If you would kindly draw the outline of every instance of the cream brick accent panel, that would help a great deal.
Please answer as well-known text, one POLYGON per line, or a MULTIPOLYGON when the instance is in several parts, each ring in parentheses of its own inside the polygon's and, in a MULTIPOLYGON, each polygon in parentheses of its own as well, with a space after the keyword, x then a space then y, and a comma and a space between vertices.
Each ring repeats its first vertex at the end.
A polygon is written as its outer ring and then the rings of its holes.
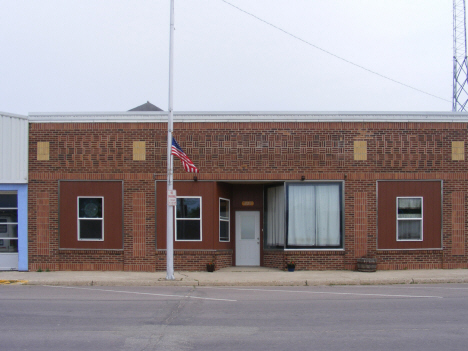
POLYGON ((37 250, 37 254, 40 255, 48 256, 50 252, 49 249, 49 245, 50 239, 49 235, 50 215, 50 204, 49 193, 43 192, 37 193, 36 202, 36 206, 37 210, 36 217, 36 226, 37 250))
POLYGON ((145 193, 134 193, 132 201, 133 213, 133 257, 145 257, 145 248, 146 218, 146 214, 145 193))
POLYGON ((49 142, 37 142, 37 160, 49 160, 49 142))
POLYGON ((354 141, 354 160, 367 160, 367 141, 354 141))
POLYGON ((452 160, 463 160, 465 159, 464 154, 464 141, 452 141, 452 160))
POLYGON ((146 158, 146 152, 145 141, 134 141, 133 144, 133 160, 144 161, 146 158))
POLYGON ((465 194, 462 192, 453 192, 452 195, 452 255, 464 255, 465 253, 465 194))
POLYGON ((361 192, 356 192, 354 195, 354 211, 355 215, 354 219, 355 235, 355 257, 359 258, 363 257, 367 255, 367 250, 368 242, 367 244, 368 224, 367 199, 367 193, 361 192))

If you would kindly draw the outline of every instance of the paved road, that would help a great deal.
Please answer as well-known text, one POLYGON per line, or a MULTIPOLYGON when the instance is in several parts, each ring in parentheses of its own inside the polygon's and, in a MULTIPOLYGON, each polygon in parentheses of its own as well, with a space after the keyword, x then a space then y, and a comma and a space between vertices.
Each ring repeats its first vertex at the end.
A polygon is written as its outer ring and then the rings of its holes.
POLYGON ((343 286, 311 287, 89 287, 0 285, 0 350, 289 350, 465 350, 468 344, 468 284, 447 284, 441 285, 343 286))

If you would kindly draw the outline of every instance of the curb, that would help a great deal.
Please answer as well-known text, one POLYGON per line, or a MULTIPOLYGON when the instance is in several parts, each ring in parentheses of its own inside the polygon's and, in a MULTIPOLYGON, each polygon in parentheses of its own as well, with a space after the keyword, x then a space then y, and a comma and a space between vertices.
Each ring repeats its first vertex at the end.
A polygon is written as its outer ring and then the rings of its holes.
POLYGON ((332 286, 336 285, 345 286, 368 285, 429 284, 458 283, 468 283, 468 278, 405 278, 403 279, 378 279, 334 280, 318 280, 262 281, 199 281, 193 280, 189 281, 177 280, 179 281, 153 280, 85 280, 80 281, 66 280, 53 280, 49 281, 29 280, 0 280, 0 285, 39 285, 62 286, 160 286, 164 287, 175 286, 183 287, 192 286, 221 286, 232 287, 237 286, 241 287, 252 286, 332 286))
POLYGON ((0 280, 0 285, 9 285, 16 284, 25 285, 29 282, 26 280, 0 280))

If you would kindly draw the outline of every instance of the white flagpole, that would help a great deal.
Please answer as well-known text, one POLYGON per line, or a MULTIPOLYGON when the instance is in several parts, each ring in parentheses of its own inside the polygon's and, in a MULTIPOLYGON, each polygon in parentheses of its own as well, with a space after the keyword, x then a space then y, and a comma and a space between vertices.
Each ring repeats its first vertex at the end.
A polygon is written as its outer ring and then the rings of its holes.
POLYGON ((174 221, 173 212, 174 206, 169 206, 168 199, 169 190, 173 190, 173 157, 171 153, 172 143, 173 121, 173 57, 174 13, 174 0, 170 0, 170 36, 169 59, 169 89, 168 126, 167 153, 167 188, 168 192, 166 196, 167 206, 167 222, 166 245, 167 269, 166 280, 174 280, 173 253, 173 219, 174 221))

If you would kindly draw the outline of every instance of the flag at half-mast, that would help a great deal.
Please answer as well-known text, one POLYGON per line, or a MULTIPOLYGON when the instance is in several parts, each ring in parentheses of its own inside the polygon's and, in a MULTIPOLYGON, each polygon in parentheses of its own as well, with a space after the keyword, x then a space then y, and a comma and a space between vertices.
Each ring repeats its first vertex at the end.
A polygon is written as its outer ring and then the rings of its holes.
POLYGON ((197 168, 190 159, 181 148, 175 139, 176 138, 172 138, 172 145, 171 154, 176 156, 179 157, 182 162, 184 169, 188 172, 199 173, 199 171, 197 168))

